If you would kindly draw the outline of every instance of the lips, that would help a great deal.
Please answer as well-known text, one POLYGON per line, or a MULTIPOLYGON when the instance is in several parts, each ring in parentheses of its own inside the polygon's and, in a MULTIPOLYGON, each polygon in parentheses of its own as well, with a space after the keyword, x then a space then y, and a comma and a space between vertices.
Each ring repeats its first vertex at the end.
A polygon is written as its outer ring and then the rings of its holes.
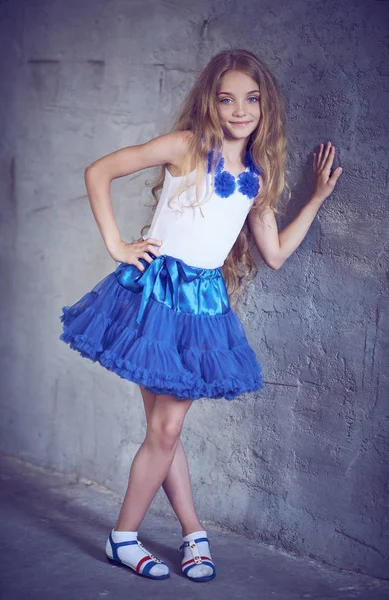
POLYGON ((244 126, 242 125, 247 125, 251 122, 231 122, 231 124, 235 125, 239 125, 244 126))

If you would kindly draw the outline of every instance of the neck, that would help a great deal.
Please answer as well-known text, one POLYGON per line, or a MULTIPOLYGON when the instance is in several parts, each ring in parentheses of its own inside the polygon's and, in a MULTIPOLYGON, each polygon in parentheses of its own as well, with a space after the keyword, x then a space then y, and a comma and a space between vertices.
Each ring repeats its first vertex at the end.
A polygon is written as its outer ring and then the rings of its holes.
POLYGON ((223 142, 222 153, 227 160, 231 162, 242 160, 243 161, 247 150, 247 146, 249 139, 248 137, 243 139, 230 139, 224 138, 223 142))

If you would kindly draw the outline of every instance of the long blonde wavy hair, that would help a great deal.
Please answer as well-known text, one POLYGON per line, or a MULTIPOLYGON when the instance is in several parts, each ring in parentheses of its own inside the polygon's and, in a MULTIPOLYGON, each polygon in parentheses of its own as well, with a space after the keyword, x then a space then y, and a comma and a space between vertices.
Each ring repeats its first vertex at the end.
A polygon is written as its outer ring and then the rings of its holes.
MULTIPOLYGON (((182 105, 171 131, 189 131, 193 134, 188 139, 188 149, 181 169, 183 184, 176 194, 169 199, 169 203, 191 185, 196 185, 196 202, 200 208, 199 194, 207 167, 207 155, 211 148, 221 152, 224 135, 219 121, 217 109, 217 96, 223 75, 230 70, 237 70, 251 77, 259 86, 261 115, 258 126, 249 138, 246 149, 250 151, 253 162, 263 171, 261 189, 251 208, 269 209, 276 213, 280 212, 279 207, 284 191, 290 189, 285 179, 286 148, 287 144, 285 132, 285 105, 277 81, 268 68, 259 58, 249 51, 240 49, 223 50, 213 57, 199 76, 182 105), (194 183, 189 183, 187 178, 194 162, 197 177, 194 183)), ((222 271, 230 300, 242 287, 244 283, 250 283, 256 276, 258 269, 250 252, 253 240, 246 220, 222 267, 222 271)), ((157 206, 165 177, 165 165, 163 165, 159 176, 150 185, 155 202, 153 209, 157 206)), ((213 164, 212 173, 212 189, 215 175, 213 164)), ((142 227, 142 233, 149 225, 142 227)))

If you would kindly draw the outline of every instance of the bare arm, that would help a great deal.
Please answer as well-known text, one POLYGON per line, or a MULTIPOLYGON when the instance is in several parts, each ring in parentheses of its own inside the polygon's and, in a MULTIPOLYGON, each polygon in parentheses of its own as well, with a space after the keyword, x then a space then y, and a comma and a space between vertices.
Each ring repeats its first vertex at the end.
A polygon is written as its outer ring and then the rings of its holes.
POLYGON ((251 231, 253 235, 255 242, 266 264, 273 269, 279 269, 287 259, 298 247, 305 237, 313 220, 321 205, 320 201, 313 196, 296 218, 286 227, 280 233, 278 230, 276 220, 273 212, 269 209, 262 214, 260 219, 259 214, 255 212, 250 212, 248 217, 251 231))
POLYGON ((137 265, 140 270, 144 270, 143 265, 138 261, 139 255, 149 262, 153 259, 146 252, 151 249, 150 242, 161 245, 160 241, 150 240, 148 246, 145 241, 126 244, 122 239, 115 220, 111 198, 111 180, 125 176, 146 168, 166 164, 172 164, 178 167, 182 162, 182 157, 185 153, 190 132, 177 131, 160 136, 144 144, 126 147, 109 154, 95 161, 85 169, 85 183, 92 211, 95 219, 108 251, 115 260, 137 265))
POLYGON ((336 169, 333 174, 329 177, 335 154, 335 147, 329 142, 325 148, 321 144, 319 154, 314 153, 313 172, 315 190, 310 200, 301 210, 296 218, 279 233, 274 213, 270 209, 266 209, 261 213, 257 210, 250 211, 248 218, 249 226, 258 249, 267 265, 273 269, 279 269, 286 260, 298 247, 305 237, 320 207, 333 190, 342 170, 341 168, 336 169))

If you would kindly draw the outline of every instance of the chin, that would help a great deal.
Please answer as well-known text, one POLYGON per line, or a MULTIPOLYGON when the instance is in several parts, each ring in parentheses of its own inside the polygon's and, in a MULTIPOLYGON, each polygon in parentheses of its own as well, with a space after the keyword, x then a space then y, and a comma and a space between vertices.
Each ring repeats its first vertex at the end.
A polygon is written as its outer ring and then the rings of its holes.
POLYGON ((253 131, 248 130, 247 132, 241 131, 243 132, 232 131, 234 132, 229 132, 229 136, 232 138, 237 139, 244 139, 249 138, 252 132, 253 131))
POLYGON ((224 129, 224 133, 231 137, 235 139, 242 139, 248 138, 251 134, 255 132, 258 126, 256 123, 255 127, 246 128, 244 127, 240 128, 236 127, 225 127, 224 129))

